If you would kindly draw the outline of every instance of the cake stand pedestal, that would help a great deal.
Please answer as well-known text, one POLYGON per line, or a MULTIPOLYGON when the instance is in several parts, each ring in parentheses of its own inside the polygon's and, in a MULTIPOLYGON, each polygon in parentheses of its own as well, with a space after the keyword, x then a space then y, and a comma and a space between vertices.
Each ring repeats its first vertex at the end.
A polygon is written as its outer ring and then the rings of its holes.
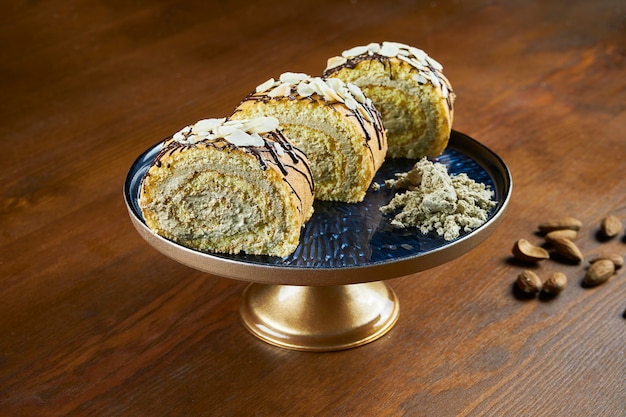
POLYGON ((300 286, 261 284, 255 283, 249 285, 243 293, 240 310, 243 323, 247 329, 262 340, 274 345, 295 350, 322 351, 340 350, 359 346, 370 342, 379 338, 389 331, 398 319, 399 305, 395 292, 384 281, 332 286, 300 286))
MULTIPOLYGON (((292 255, 284 258, 247 255, 229 255, 205 253, 187 248, 153 233, 144 222, 138 202, 141 180, 160 148, 160 144, 155 145, 138 157, 128 173, 124 187, 124 195, 131 221, 140 235, 152 246, 165 255, 185 265, 214 275, 251 282, 241 297, 240 313, 243 324, 253 335, 270 344, 288 349, 312 351, 333 351, 361 346, 380 338, 392 328, 399 316, 399 304, 397 296, 385 280, 408 275, 446 263, 469 251, 482 242, 498 227, 512 192, 512 182, 509 170, 498 156, 483 145, 464 134, 453 130, 448 147, 436 161, 444 164, 451 174, 466 173, 470 178, 488 185, 494 192, 495 207, 491 210, 484 224, 452 241, 446 241, 433 234, 425 235, 416 230, 392 228, 378 209, 394 196, 391 190, 368 191, 364 201, 357 204, 316 202, 315 213, 303 229, 300 245, 292 255)), ((400 172, 406 172, 415 164, 415 160, 390 159, 380 168, 374 181, 380 183, 400 172)))

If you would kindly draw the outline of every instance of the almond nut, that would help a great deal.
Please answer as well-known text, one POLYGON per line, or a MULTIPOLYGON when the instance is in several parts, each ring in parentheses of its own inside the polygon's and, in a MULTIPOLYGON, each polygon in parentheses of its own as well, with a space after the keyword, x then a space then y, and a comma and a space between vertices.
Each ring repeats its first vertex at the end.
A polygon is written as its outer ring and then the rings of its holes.
POLYGON ((549 259, 549 253, 544 249, 531 243, 525 239, 520 239, 516 241, 512 249, 513 254, 517 259, 528 262, 536 262, 545 259, 549 259))
POLYGON ((578 230, 568 229, 558 229, 560 230, 555 230, 547 233, 545 236, 545 240, 549 242, 550 242, 558 238, 566 238, 572 240, 576 238, 578 234, 578 230))
POLYGON ((556 230, 568 229, 577 231, 581 229, 582 225, 581 221, 575 218, 571 217, 565 217, 560 219, 554 220, 540 224, 538 227, 540 232, 547 233, 556 230))
POLYGON ((518 275, 516 282, 517 287, 522 291, 526 293, 533 294, 539 293, 542 287, 542 283, 540 278, 533 272, 529 270, 525 270, 518 275))
POLYGON ((567 277, 564 273, 560 272, 554 272, 543 285, 543 291, 549 294, 555 295, 559 293, 566 287, 567 283, 567 277))
POLYGON ((614 253, 610 253, 612 254, 604 255, 599 255, 591 259, 590 258, 590 263, 594 263, 600 260, 607 259, 605 260, 610 260, 614 265, 616 270, 622 267, 624 263, 624 258, 620 254, 614 253))
POLYGON ((606 259, 601 259, 591 264, 587 271, 583 281, 584 285, 593 286, 601 284, 605 282, 614 274, 615 270, 615 265, 610 260, 606 259))
POLYGON ((552 239, 551 243, 557 253, 570 260, 575 261, 579 263, 583 260, 583 256, 581 252, 577 246, 570 240, 566 238, 557 238, 553 240, 552 239))
POLYGON ((601 231, 604 236, 609 237, 614 237, 621 233, 623 226, 619 218, 613 215, 610 215, 603 219, 601 223, 601 231))

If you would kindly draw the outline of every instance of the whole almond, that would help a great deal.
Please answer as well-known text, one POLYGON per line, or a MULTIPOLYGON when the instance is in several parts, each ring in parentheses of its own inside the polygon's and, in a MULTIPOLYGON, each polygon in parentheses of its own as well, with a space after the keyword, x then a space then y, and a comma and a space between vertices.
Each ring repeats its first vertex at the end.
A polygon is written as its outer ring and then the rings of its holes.
POLYGON ((587 271, 583 281, 584 285, 593 286, 601 284, 605 282, 614 274, 615 270, 615 265, 610 260, 606 259, 601 259, 591 264, 587 271))
POLYGON ((610 215, 603 219, 601 223, 601 231, 604 236, 609 237, 614 237, 621 233, 623 226, 619 218, 613 215, 610 215))
POLYGON ((542 287, 542 283, 540 278, 533 272, 529 270, 525 270, 518 275, 516 282, 517 287, 522 291, 526 293, 533 294, 539 293, 542 287))
POLYGON ((583 260, 583 256, 581 252, 574 242, 566 238, 557 238, 553 240, 552 239, 551 243, 557 253, 570 260, 575 261, 579 263, 583 260))
POLYGON ((543 223, 538 226, 540 232, 547 233, 555 230, 559 230, 568 229, 577 231, 581 229, 582 225, 581 221, 575 218, 571 217, 565 217, 563 218, 554 220, 543 223))
POLYGON ((564 273, 560 272, 554 272, 543 285, 542 290, 547 293, 555 295, 559 293, 566 287, 567 283, 567 277, 564 273))
POLYGON ((544 249, 531 243, 527 240, 522 238, 516 241, 512 249, 513 255, 518 259, 528 262, 536 262, 545 259, 549 259, 549 253, 544 249))
POLYGON ((560 230, 555 230, 547 233, 545 236, 545 240, 549 242, 554 240, 558 238, 566 238, 572 240, 576 238, 578 234, 578 231, 571 229, 558 229, 560 230))
POLYGON ((590 259, 589 263, 594 263, 600 260, 607 259, 605 260, 610 260, 614 265, 616 270, 621 268, 624 264, 624 259, 622 255, 615 253, 610 253, 612 254, 604 255, 599 255, 590 259))

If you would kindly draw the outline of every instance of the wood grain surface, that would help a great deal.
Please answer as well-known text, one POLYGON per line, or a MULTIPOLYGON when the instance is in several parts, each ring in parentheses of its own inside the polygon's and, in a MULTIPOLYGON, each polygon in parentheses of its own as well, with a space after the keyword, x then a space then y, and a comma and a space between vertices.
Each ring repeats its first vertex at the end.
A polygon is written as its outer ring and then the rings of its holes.
POLYGON ((585 288, 580 284, 588 258, 602 250, 626 254, 626 238, 598 239, 600 219, 614 213, 626 224, 626 3, 616 0, 583 1, 465 0, 417 1, 242 1, 15 0, 4 5, 0 23, 0 409, 1 416, 626 416, 626 273, 622 270, 601 287, 585 288), (386 336, 360 348, 330 353, 306 353, 275 348, 255 338, 239 323, 239 300, 246 283, 208 275, 169 260, 144 242, 130 223, 122 195, 123 181, 133 160, 149 146, 199 118, 226 116, 258 84, 287 70, 320 75, 327 58, 353 46, 390 39, 418 46, 440 61, 457 94, 454 128, 479 140, 503 158, 513 174, 513 195, 500 227, 478 248, 443 266, 389 281, 401 300, 400 320, 386 336), (576 241, 586 258, 581 266, 548 260, 533 269, 543 278, 559 270, 569 275, 569 286, 558 297, 521 297, 512 284, 524 267, 511 259, 510 248, 519 237, 541 243, 535 229, 540 222, 567 215, 578 217, 585 225, 576 241))

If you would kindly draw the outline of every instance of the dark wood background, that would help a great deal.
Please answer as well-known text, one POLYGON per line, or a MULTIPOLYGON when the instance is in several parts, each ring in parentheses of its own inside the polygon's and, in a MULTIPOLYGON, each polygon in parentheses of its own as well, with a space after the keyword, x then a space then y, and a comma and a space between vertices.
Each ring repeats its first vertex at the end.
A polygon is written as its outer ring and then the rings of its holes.
POLYGON ((0 25, 0 416, 54 416, 58 415, 125 416, 313 416, 626 416, 626 276, 624 270, 600 287, 582 288, 584 266, 545 261, 535 270, 544 277, 556 270, 568 273, 569 287, 554 299, 518 297, 512 285, 522 266, 510 260, 510 246, 521 237, 538 243, 537 223, 570 214, 585 222, 577 242, 587 258, 600 251, 626 252, 624 233, 609 242, 597 239, 599 221, 611 213, 626 221, 626 3, 616 0, 585 1, 465 0, 419 1, 242 1, 16 0, 3 5, 0 25), (208 275, 175 263, 148 246, 132 228, 122 196, 123 181, 132 161, 146 148, 199 118, 227 116, 242 97, 262 81, 288 70, 320 74, 328 57, 356 45, 391 39, 420 47, 442 63, 457 95, 454 128, 479 140, 502 157, 512 171, 515 190, 502 224, 485 243, 451 263, 389 282, 400 296, 401 317, 384 338, 360 348, 332 353, 308 353, 277 349, 256 339, 239 324, 238 303, 246 283, 208 275))

